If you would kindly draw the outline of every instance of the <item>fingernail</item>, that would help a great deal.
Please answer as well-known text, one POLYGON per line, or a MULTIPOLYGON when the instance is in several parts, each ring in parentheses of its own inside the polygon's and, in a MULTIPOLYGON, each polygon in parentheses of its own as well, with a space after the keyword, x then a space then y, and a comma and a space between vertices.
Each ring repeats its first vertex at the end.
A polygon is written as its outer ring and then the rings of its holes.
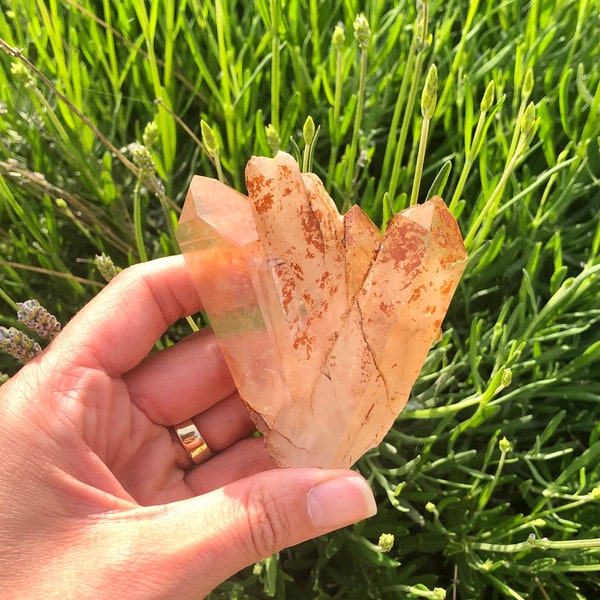
POLYGON ((309 490, 308 497, 308 512, 315 528, 323 530, 333 530, 356 522, 374 515, 377 509, 373 494, 367 482, 361 476, 345 476, 325 481, 318 484, 309 490))

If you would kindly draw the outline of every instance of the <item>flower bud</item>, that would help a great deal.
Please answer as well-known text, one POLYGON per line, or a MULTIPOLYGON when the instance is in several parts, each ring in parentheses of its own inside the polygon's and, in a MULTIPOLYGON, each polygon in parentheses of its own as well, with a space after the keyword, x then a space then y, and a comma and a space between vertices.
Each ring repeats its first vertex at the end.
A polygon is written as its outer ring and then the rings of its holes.
POLYGON ((502 374, 501 379, 501 384, 503 388, 507 387, 511 384, 512 380, 512 370, 509 368, 505 368, 502 374))
POLYGON ((153 147, 157 140, 159 136, 159 130, 157 125, 153 120, 146 125, 142 137, 143 144, 149 149, 153 147))
POLYGON ((505 437, 503 437, 499 442, 499 448, 502 453, 504 453, 508 452, 512 449, 512 445, 509 440, 505 437))
POLYGON ((40 305, 39 301, 35 299, 31 299, 24 302, 16 303, 19 309, 17 315, 18 320, 31 330, 35 332, 42 338, 52 339, 57 335, 61 328, 60 324, 54 315, 50 314, 45 308, 40 305))
POLYGON ((534 82, 534 76, 533 69, 530 67, 526 72, 523 84, 522 93, 523 98, 528 98, 533 90, 534 82))
POLYGON ((266 139, 270 149, 273 155, 276 155, 279 150, 281 146, 281 140, 278 132, 275 127, 270 123, 265 130, 266 139))
POLYGON ((219 156, 220 152, 219 144, 213 130, 205 120, 201 120, 201 129, 202 139, 207 152, 212 158, 216 158, 219 156))
POLYGON ((369 44, 371 32, 368 20, 364 13, 359 13, 356 18, 354 22, 354 36, 358 42, 360 50, 366 50, 369 44))
POLYGON ((393 547, 395 539, 393 534, 387 533, 382 533, 379 538, 378 544, 379 548, 382 553, 386 553, 390 551, 393 547))
POLYGON ((481 102, 480 107, 481 112, 487 112, 491 107, 494 101, 495 91, 495 85, 492 79, 487 86, 483 97, 481 102))
POLYGON ((119 270, 114 264, 111 258, 107 254, 102 253, 101 255, 96 255, 94 259, 94 263, 98 269, 101 275, 105 280, 105 281, 109 282, 118 274, 119 270))
POLYGON ((535 106, 533 102, 530 102, 525 111, 522 118, 520 126, 522 134, 527 135, 531 132, 535 124, 536 117, 535 106))
POLYGON ((427 75, 421 98, 421 110, 423 118, 427 119, 431 119, 434 115, 437 99, 437 88, 438 84, 437 71, 435 64, 432 64, 427 75))
POLYGON ((431 595, 432 600, 445 600, 446 598, 446 590, 442 588, 438 587, 437 587, 433 589, 432 597, 431 595))
POLYGON ((11 75, 16 79, 22 83, 25 88, 30 88, 34 86, 35 82, 33 77, 25 65, 21 62, 17 61, 13 61, 11 65, 11 75))
POLYGON ((23 362, 28 362, 41 352, 41 346, 28 336, 19 330, 13 327, 8 328, 0 327, 0 349, 8 353, 14 358, 23 362))
POLYGON ((139 143, 134 143, 129 146, 132 152, 132 157, 134 164, 140 169, 142 177, 152 175, 155 171, 155 164, 150 152, 147 147, 139 143))
POLYGON ((315 125, 313 120, 311 116, 309 115, 306 120, 303 127, 303 134, 304 140, 306 145, 309 146, 313 143, 315 135, 315 125))
POLYGON ((333 50, 337 53, 342 52, 345 44, 345 29, 342 23, 338 23, 335 27, 332 36, 332 46, 333 50))

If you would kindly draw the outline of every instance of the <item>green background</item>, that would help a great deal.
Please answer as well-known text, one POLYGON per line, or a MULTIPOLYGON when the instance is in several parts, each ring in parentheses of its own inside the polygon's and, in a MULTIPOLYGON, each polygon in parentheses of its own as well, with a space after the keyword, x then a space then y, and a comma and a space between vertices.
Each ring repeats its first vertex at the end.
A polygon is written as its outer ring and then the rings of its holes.
MULTIPOLYGON (((600 13, 598 1, 366 2, 301 0, 244 2, 69 0, 0 1, 0 323, 17 327, 15 303, 34 297, 65 322, 104 285, 93 258, 103 252, 119 267, 179 251, 173 236, 179 211, 193 173, 217 176, 217 161, 227 183, 244 192, 243 167, 252 154, 271 155, 277 145, 304 158, 303 126, 309 114, 319 129, 309 162, 341 208, 359 202, 378 224, 408 204, 414 189, 424 201, 439 172, 453 166, 442 189, 467 241, 471 258, 438 342, 431 351, 409 403, 383 444, 357 463, 378 495, 379 515, 363 523, 285 551, 246 570, 214 592, 214 598, 549 598, 594 598, 598 597, 599 458, 600 183, 600 13), (421 104, 425 78, 435 63, 439 82, 424 100, 437 99, 430 119, 424 119, 421 104), (201 118, 209 125, 218 145, 218 162, 208 137, 202 139, 201 118), (388 553, 377 545, 382 532, 396 536, 388 553), (362 11, 366 18, 361 40, 355 38, 354 24, 362 11), (419 152, 420 139, 428 140, 425 153, 419 152)), ((184 321, 168 331, 160 344, 169 345, 190 331, 184 321)), ((11 375, 20 365, 2 354, 0 369, 11 375)))

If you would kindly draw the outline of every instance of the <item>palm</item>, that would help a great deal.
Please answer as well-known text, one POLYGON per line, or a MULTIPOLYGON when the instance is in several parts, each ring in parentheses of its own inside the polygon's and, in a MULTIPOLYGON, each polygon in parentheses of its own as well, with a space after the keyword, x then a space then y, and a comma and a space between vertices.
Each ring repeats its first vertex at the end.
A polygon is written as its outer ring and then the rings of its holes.
MULTIPOLYGON (((214 451, 224 450, 251 432, 252 424, 221 361, 214 338, 207 332, 193 335, 185 342, 148 358, 122 377, 110 377, 106 372, 88 376, 89 383, 83 385, 78 391, 73 413, 79 416, 79 429, 83 441, 100 460, 98 472, 94 478, 98 487, 113 494, 122 487, 117 496, 143 505, 162 504, 191 497, 219 486, 222 482, 223 469, 202 465, 203 476, 188 473, 193 463, 168 426, 194 415, 197 425, 201 427, 207 440, 214 451), (167 364, 179 361, 182 356, 195 356, 199 351, 206 359, 204 378, 195 370, 195 381, 187 381, 180 375, 173 380, 173 371, 167 364)), ((257 461, 257 470, 271 465, 266 456, 257 461)), ((259 440, 243 440, 256 446, 259 440)), ((69 421, 77 423, 77 418, 72 415, 69 421)), ((86 479, 91 475, 87 466, 86 479)))
POLYGON ((123 302, 123 290, 116 285, 105 291, 100 310, 93 300, 57 338, 39 365, 48 381, 48 395, 53 401, 38 405, 41 420, 50 420, 62 431, 53 437, 63 439, 62 447, 74 445, 62 458, 79 481, 92 483, 99 491, 106 492, 116 499, 132 501, 143 505, 160 504, 183 499, 209 491, 239 476, 270 468, 274 464, 263 454, 260 439, 247 439, 254 427, 243 407, 214 337, 207 331, 196 333, 168 349, 148 355, 156 339, 173 320, 201 308, 188 274, 180 261, 178 270, 166 261, 162 278, 154 273, 135 290, 121 282, 128 292, 127 302, 123 302), (193 464, 169 426, 192 417, 212 449, 220 454, 190 473, 193 464), (59 370, 52 369, 54 353, 71 357, 59 370), (91 459, 73 466, 68 458, 81 453, 82 447, 91 459), (114 303, 110 303, 110 289, 114 289, 114 303))
MULTIPOLYGON (((178 450, 167 427, 154 423, 131 399, 125 383, 122 379, 115 382, 115 387, 123 390, 122 394, 117 395, 111 408, 107 425, 106 455, 100 457, 127 493, 142 505, 161 504, 186 498, 193 495, 184 478, 185 470, 181 454, 178 450)), ((97 414, 102 415, 101 409, 97 414)))

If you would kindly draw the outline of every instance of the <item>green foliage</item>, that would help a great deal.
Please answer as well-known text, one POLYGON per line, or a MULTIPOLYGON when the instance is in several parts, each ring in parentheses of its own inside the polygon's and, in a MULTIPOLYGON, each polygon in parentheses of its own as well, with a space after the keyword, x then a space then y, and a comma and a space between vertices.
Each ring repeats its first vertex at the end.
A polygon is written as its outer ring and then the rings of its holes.
MULTIPOLYGON (((600 584, 599 525, 600 383, 596 374, 600 357, 600 37, 597 2, 568 0, 520 2, 383 2, 271 0, 267 2, 143 0, 0 0, 0 295, 2 326, 16 326, 15 303, 35 296, 64 322, 105 283, 93 260, 97 255, 117 267, 178 251, 172 234, 192 173, 217 176, 243 191, 243 167, 252 153, 271 155, 279 148, 291 151, 304 136, 304 165, 312 165, 340 207, 359 202, 379 224, 414 200, 442 191, 462 228, 471 258, 439 340, 431 352, 407 406, 384 443, 357 464, 376 490, 380 508, 376 518, 275 555, 215 590, 214 598, 595 598, 600 584), (437 73, 437 89, 423 87, 433 64, 437 73), (384 533, 396 541, 386 554, 377 542, 384 533)), ((16 366, 7 356, 0 369, 13 373, 16 366)), ((185 329, 176 327, 167 336, 179 338, 185 329)))

